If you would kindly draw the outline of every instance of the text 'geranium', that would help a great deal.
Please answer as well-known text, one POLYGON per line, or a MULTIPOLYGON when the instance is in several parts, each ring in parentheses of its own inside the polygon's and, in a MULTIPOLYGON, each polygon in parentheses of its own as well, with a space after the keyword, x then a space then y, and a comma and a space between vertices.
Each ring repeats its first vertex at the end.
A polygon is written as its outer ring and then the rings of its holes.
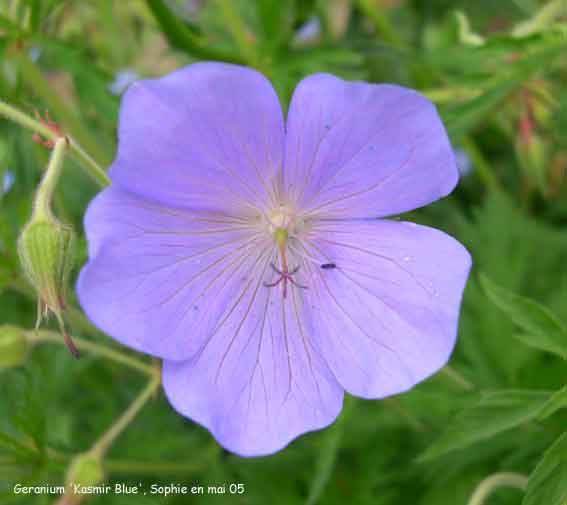
POLYGON ((120 116, 118 153, 110 172, 113 184, 94 199, 85 218, 90 258, 77 283, 81 304, 94 323, 123 344, 163 359, 163 386, 175 410, 208 428, 225 448, 246 456, 274 453, 302 433, 329 425, 341 411, 344 391, 363 398, 381 398, 408 390, 446 364, 456 339, 460 301, 471 263, 469 254, 456 240, 439 231, 411 223, 381 219, 426 205, 452 192, 459 176, 448 137, 433 105, 419 93, 399 86, 348 82, 323 73, 303 79, 295 91, 285 123, 277 96, 269 82, 255 70, 221 63, 197 63, 159 79, 134 82, 124 97, 120 116))

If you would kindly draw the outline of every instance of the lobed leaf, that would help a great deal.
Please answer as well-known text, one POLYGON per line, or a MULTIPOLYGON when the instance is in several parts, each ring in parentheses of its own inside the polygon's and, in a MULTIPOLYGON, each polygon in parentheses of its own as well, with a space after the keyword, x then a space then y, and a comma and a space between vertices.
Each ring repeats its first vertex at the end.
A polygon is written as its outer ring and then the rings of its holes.
POLYGON ((422 461, 430 460, 457 449, 461 449, 505 431, 537 419, 543 413, 547 416, 566 404, 560 402, 556 393, 541 391, 519 390, 503 390, 483 394, 476 404, 460 412, 442 435, 418 458, 422 461))
POLYGON ((544 454, 542 458, 530 476, 524 499, 522 505, 567 505, 567 431, 556 440, 544 454))
POLYGON ((516 336, 519 340, 533 347, 557 354, 567 360, 567 330, 560 320, 544 306, 530 299, 515 294, 495 284, 486 275, 480 274, 480 284, 489 298, 494 304, 507 314, 509 318, 526 333, 516 336))

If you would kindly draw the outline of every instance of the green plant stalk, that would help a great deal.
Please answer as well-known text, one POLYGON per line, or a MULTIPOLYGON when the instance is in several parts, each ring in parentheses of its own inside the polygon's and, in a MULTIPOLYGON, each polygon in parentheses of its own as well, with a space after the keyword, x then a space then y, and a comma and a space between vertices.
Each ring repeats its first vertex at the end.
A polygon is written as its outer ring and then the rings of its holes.
POLYGON ((0 114, 8 119, 18 123, 22 126, 29 129, 50 140, 56 141, 60 136, 43 124, 27 115, 11 105, 1 100, 0 101, 0 114))
POLYGON ((53 89, 39 68, 25 55, 21 54, 15 59, 18 63, 22 78, 45 102, 65 128, 63 129, 70 131, 77 140, 91 155, 97 162, 107 166, 110 163, 111 159, 84 125, 82 121, 76 116, 53 89))
POLYGON ((72 137, 68 137, 70 143, 71 151, 75 154, 78 161, 82 162, 88 170, 88 174, 98 184, 103 188, 111 184, 111 180, 107 173, 72 137))
POLYGON ((63 163, 66 149, 68 145, 68 141, 65 137, 61 137, 56 140, 50 157, 49 162, 36 194, 34 201, 34 206, 32 214, 32 220, 49 220, 53 219, 51 209, 51 204, 53 193, 62 173, 63 163))
MULTIPOLYGON (((62 137, 39 121, 32 118, 6 102, 0 100, 0 116, 3 116, 11 120, 49 140, 56 141, 62 137)), ((88 155, 72 137, 67 136, 70 146, 70 151, 86 171, 89 176, 101 187, 105 187, 110 185, 111 181, 106 172, 92 157, 88 155)))
MULTIPOLYGON (((152 366, 126 354, 108 347, 104 345, 95 343, 81 338, 73 337, 73 340, 76 346, 80 351, 84 351, 94 355, 106 358, 129 367, 145 374, 153 378, 156 374, 155 370, 152 366)), ((59 333, 47 330, 40 330, 36 331, 30 331, 26 332, 26 337, 31 344, 53 343, 65 345, 63 338, 59 333)))
POLYGON ((477 487, 469 500, 468 505, 482 505, 486 503, 486 499, 497 489, 501 487, 510 487, 525 490, 528 482, 528 477, 521 474, 504 472, 500 473, 496 473, 483 480, 477 487))
POLYGON ((118 419, 102 436, 93 446, 89 452, 96 457, 103 458, 106 453, 119 436, 131 423, 136 417, 140 411, 157 390, 161 382, 161 376, 155 369, 152 373, 152 377, 149 381, 146 386, 126 410, 118 419))

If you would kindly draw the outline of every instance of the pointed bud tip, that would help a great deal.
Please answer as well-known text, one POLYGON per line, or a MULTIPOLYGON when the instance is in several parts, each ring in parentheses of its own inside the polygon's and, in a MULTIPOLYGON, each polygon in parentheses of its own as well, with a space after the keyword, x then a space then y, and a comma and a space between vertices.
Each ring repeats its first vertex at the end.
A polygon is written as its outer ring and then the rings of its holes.
POLYGON ((63 335, 65 343, 65 344, 74 358, 79 359, 80 357, 80 353, 76 346, 75 345, 70 335, 66 332, 64 332, 63 335))

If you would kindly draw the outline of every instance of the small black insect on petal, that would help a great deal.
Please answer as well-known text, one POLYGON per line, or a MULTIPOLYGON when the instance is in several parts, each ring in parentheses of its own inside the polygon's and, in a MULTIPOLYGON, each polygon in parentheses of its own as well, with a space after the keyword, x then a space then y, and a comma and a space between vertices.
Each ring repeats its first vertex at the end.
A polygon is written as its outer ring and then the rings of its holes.
POLYGON ((336 264, 334 263, 324 263, 326 264, 322 264, 321 267, 323 269, 332 269, 336 268, 336 264))

